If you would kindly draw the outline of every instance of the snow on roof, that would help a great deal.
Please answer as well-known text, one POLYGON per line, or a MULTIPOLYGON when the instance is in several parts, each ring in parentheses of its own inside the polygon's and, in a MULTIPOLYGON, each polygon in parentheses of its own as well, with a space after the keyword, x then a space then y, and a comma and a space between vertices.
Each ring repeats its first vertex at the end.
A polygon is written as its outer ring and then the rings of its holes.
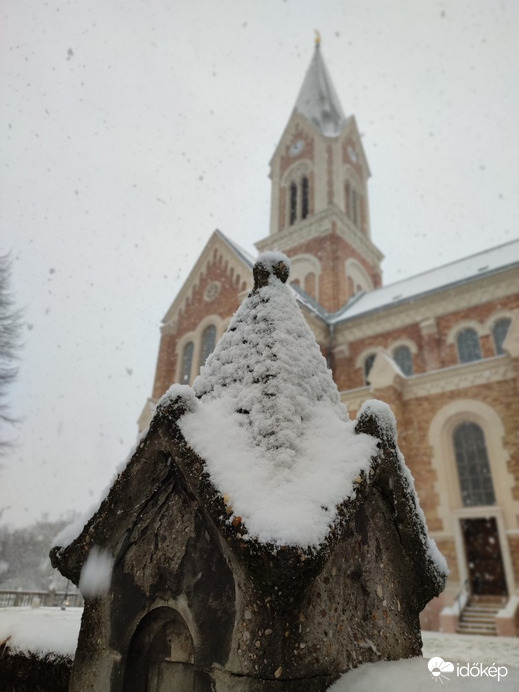
POLYGON ((226 243, 242 260, 246 264, 252 269, 255 259, 252 255, 242 248, 236 243, 219 230, 216 228, 216 234, 218 234, 226 243))
POLYGON ((321 54, 320 46, 317 42, 314 54, 296 101, 295 108, 311 122, 326 136, 336 136, 342 129, 346 120, 342 107, 321 54))
POLYGON ((519 265, 519 239, 506 244, 476 254, 372 291, 357 295, 340 310, 328 318, 329 323, 337 323, 364 314, 386 308, 391 305, 395 305, 441 290, 489 275, 519 265))
POLYGON ((192 410, 181 418, 179 425, 189 444, 205 460, 213 482, 253 537, 262 542, 307 547, 322 543, 336 517, 336 506, 354 493, 354 480, 362 470, 367 469, 376 450, 376 440, 369 436, 356 434, 325 361, 291 291, 276 274, 276 264, 286 270, 288 259, 279 253, 271 253, 263 265, 261 255, 255 268, 260 266, 268 277, 265 284, 256 288, 244 301, 192 387, 199 399, 192 403, 192 410))

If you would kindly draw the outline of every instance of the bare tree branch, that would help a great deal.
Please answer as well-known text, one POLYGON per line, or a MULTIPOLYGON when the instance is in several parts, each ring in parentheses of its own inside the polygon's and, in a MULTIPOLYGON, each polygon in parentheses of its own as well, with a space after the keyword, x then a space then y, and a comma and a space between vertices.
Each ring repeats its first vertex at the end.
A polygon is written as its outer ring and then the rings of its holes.
POLYGON ((0 451, 9 444, 4 433, 5 424, 14 422, 10 415, 8 406, 5 401, 8 389, 16 377, 18 370, 14 365, 20 344, 21 316, 20 310, 15 309, 14 300, 9 288, 11 263, 9 255, 0 256, 0 451))

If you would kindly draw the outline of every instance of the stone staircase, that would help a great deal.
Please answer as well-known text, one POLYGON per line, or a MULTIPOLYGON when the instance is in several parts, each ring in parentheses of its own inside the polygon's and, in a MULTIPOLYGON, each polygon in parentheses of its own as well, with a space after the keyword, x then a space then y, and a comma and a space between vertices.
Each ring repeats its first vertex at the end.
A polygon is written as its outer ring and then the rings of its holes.
POLYGON ((504 605, 505 599, 490 597, 472 597, 462 611, 457 629, 457 633, 475 635, 497 636, 497 630, 495 620, 496 614, 504 605))

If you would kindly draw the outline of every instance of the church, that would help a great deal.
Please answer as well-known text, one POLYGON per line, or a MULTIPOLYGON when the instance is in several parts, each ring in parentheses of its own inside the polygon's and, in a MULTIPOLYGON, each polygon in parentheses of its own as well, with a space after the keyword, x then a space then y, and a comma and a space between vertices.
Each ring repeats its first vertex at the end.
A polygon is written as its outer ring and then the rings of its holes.
MULTIPOLYGON (((368 188, 370 172, 355 117, 345 115, 323 58, 318 41, 293 110, 270 162, 271 194, 270 233, 255 244, 258 251, 281 251, 291 259, 290 279, 293 292, 329 366, 351 419, 366 400, 376 398, 390 405, 398 422, 399 446, 414 477, 418 496, 432 537, 447 560, 450 571, 445 591, 422 611, 423 629, 508 636, 519 635, 519 241, 514 241, 386 286, 382 282, 381 263, 384 256, 371 240, 368 188)), ((162 395, 174 383, 191 384, 252 286, 252 269, 255 258, 218 230, 214 231, 163 320, 153 393, 138 420, 141 431, 146 428, 162 395)))

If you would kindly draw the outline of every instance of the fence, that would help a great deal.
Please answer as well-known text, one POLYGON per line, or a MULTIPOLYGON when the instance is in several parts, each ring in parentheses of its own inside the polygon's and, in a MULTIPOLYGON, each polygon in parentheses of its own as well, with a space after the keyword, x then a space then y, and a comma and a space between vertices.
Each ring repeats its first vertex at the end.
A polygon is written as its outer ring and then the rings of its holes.
POLYGON ((80 593, 76 591, 71 593, 63 591, 58 592, 50 591, 30 591, 0 590, 0 608, 5 607, 22 607, 33 606, 37 604, 43 607, 60 607, 64 604, 69 607, 80 607, 84 605, 83 599, 80 593))

